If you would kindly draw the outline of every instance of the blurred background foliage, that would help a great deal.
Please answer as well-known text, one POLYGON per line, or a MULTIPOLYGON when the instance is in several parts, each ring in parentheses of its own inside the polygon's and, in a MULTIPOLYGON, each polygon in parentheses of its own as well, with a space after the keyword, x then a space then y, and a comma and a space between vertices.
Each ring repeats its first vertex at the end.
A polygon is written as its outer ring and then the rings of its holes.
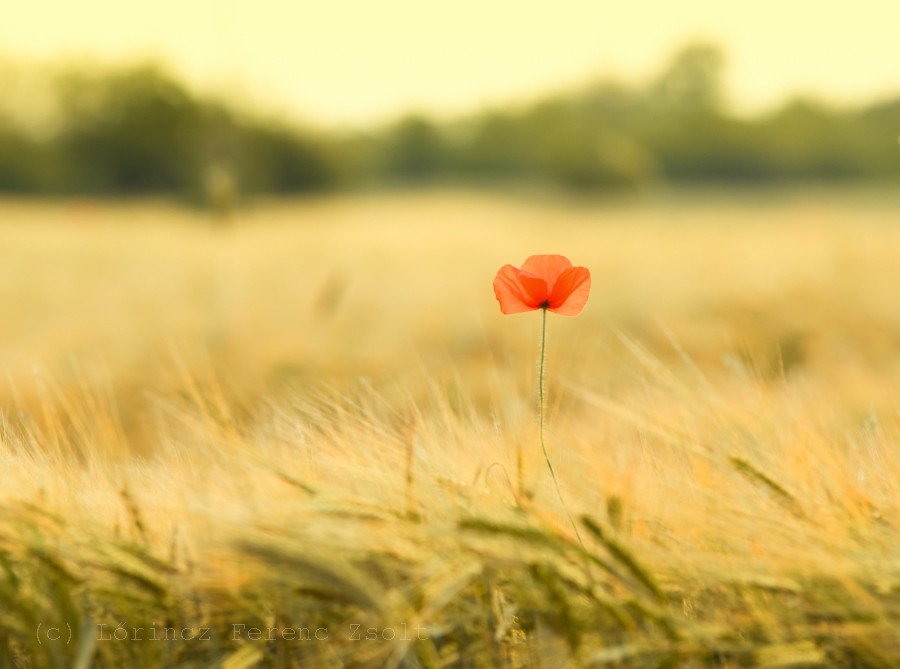
POLYGON ((515 106, 488 108, 463 117, 440 120, 413 114, 382 127, 351 131, 305 127, 239 109, 237 105, 195 93, 161 67, 148 64, 104 71, 71 69, 45 75, 45 81, 30 84, 31 97, 21 101, 8 87, 6 103, 0 102, 0 192, 41 195, 118 196, 165 194, 218 206, 234 198, 385 186, 476 182, 480 184, 539 183, 585 192, 627 190, 654 184, 722 184, 743 185, 812 182, 891 181, 900 177, 900 153, 896 144, 900 122, 900 94, 854 107, 836 107, 820 100, 797 97, 772 110, 754 116, 738 115, 728 105, 724 86, 725 58, 722 50, 713 44, 692 43, 678 51, 653 79, 637 84, 607 79, 515 106))

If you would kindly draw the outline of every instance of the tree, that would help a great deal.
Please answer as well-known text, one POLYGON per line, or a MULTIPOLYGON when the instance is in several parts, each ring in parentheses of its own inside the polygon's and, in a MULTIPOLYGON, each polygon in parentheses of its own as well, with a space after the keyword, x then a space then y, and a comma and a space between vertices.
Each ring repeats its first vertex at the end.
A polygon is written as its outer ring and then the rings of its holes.
POLYGON ((722 76, 726 59, 721 49, 715 45, 698 41, 679 50, 651 87, 651 96, 657 104, 685 111, 715 112, 720 109, 723 99, 722 76))

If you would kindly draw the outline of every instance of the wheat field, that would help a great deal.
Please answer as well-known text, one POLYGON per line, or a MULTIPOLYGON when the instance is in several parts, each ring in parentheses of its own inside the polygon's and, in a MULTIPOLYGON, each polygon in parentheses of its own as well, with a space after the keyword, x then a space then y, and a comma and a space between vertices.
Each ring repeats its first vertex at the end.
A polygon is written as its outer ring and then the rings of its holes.
POLYGON ((0 463, 0 667, 25 667, 831 667, 900 667, 900 473, 900 198, 880 192, 701 193, 573 203, 547 196, 428 190, 257 203, 224 222, 165 202, 1 202, 0 207, 0 463), (593 272, 592 297, 580 317, 549 317, 546 442, 561 485, 558 495, 540 451, 537 408, 538 313, 501 316, 490 288, 495 270, 534 253, 562 253, 593 272))

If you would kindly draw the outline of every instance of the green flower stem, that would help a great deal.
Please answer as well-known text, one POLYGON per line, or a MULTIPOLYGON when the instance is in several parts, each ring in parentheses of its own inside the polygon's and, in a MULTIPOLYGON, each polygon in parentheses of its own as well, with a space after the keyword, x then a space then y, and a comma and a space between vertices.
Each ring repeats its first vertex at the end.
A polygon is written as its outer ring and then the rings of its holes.
POLYGON ((556 473, 548 452, 545 441, 545 383, 546 339, 547 307, 542 307, 542 316, 539 371, 539 428, 541 449, 552 479, 559 499, 580 544, 584 547, 584 543, 577 526, 564 500, 556 473))

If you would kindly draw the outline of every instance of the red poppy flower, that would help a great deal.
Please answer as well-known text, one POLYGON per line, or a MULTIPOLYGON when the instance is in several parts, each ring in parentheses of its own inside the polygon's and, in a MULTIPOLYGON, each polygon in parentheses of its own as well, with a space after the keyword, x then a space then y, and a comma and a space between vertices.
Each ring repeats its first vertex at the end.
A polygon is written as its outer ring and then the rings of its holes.
POLYGON ((573 266, 566 257, 559 255, 537 255, 527 258, 520 269, 510 265, 505 265, 497 272, 493 284, 494 292, 502 313, 512 314, 541 309, 545 309, 561 315, 574 316, 580 313, 588 300, 591 282, 589 269, 582 267, 573 266))

